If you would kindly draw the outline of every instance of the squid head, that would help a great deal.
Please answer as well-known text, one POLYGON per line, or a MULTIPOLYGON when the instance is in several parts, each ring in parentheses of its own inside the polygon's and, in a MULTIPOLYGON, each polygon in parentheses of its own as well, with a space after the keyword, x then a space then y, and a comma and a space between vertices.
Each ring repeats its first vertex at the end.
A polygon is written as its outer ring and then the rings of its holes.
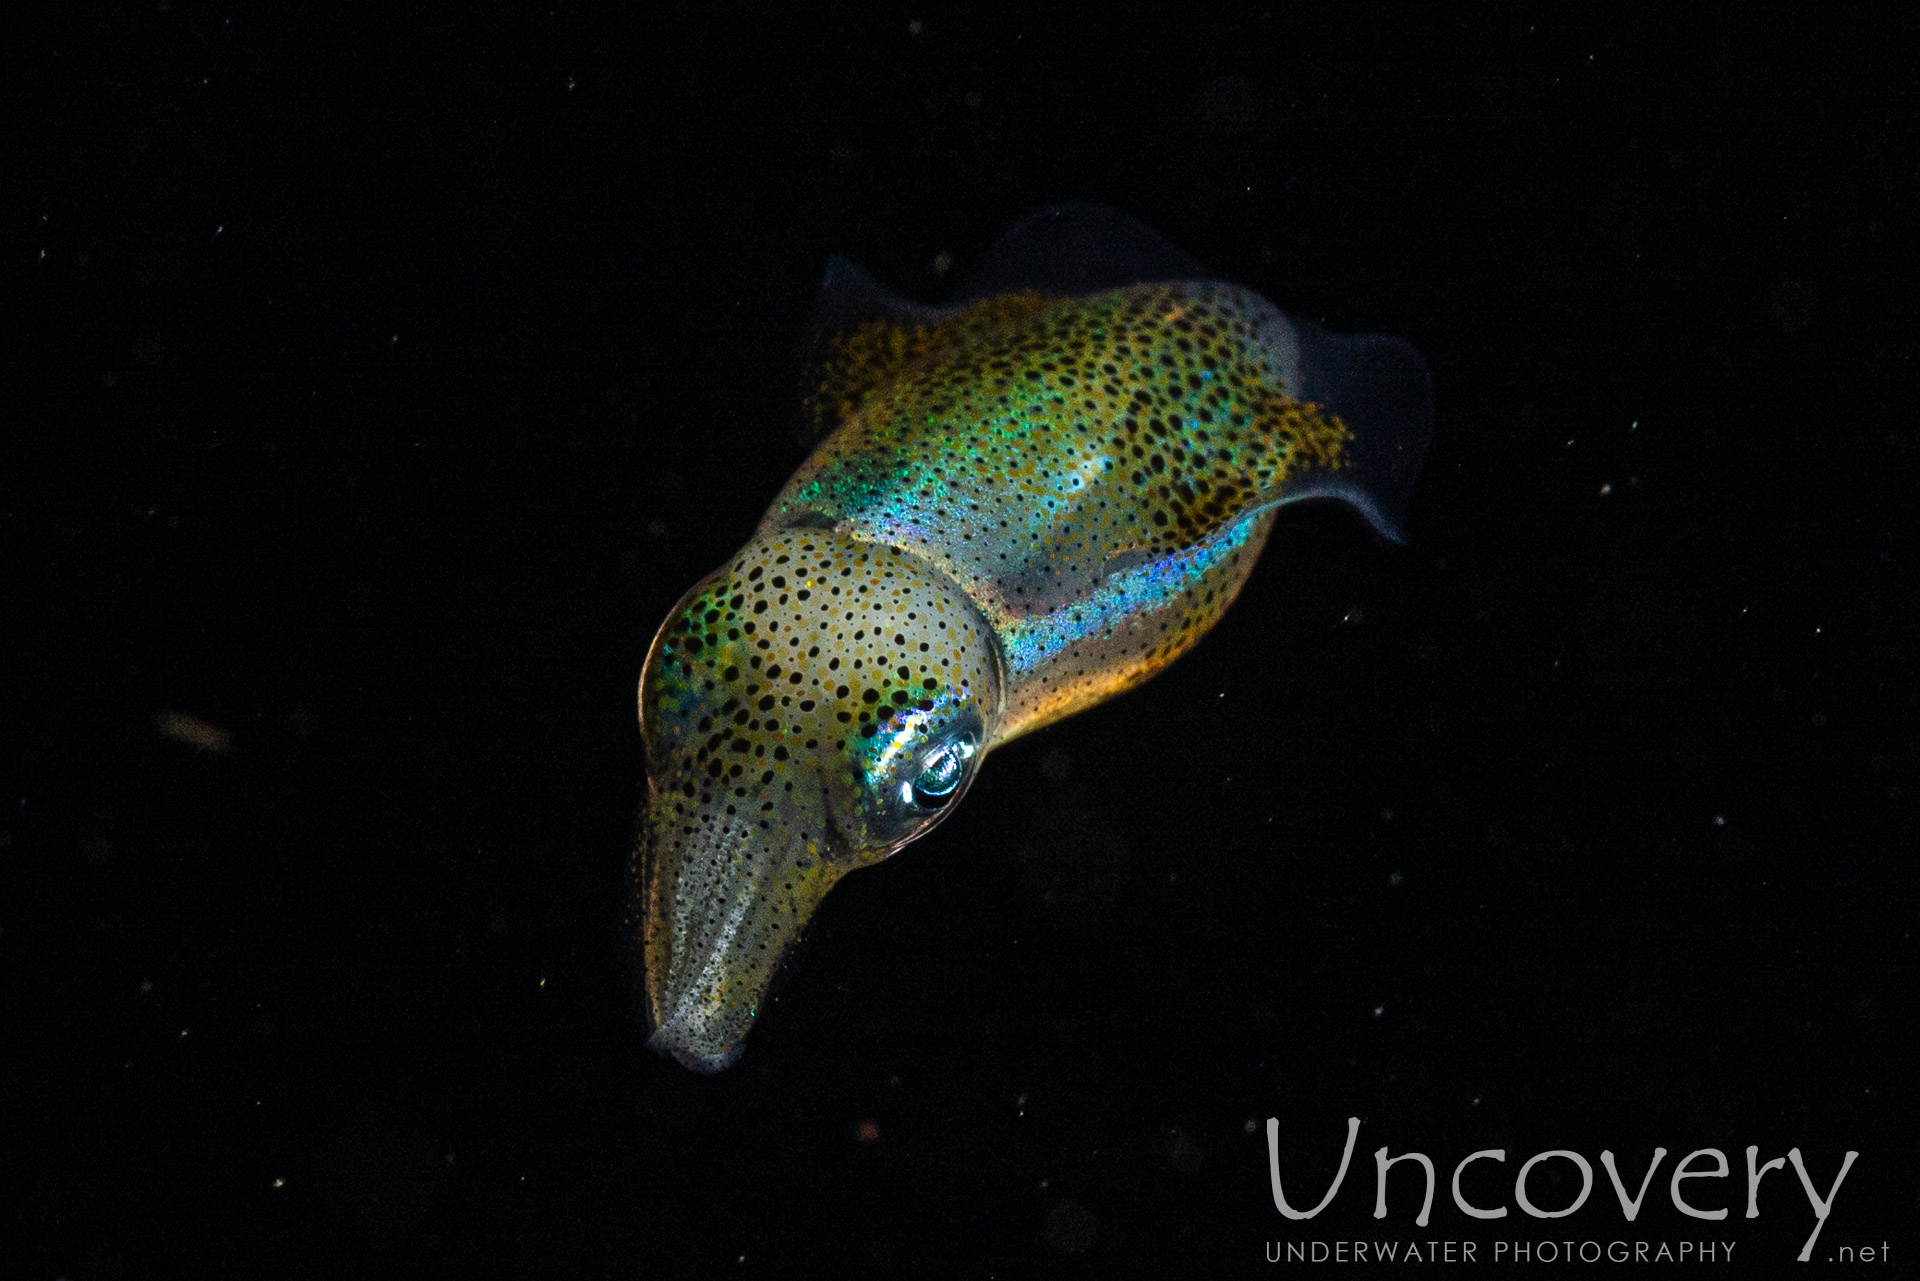
POLYGON ((635 901, 653 1046, 698 1071, 719 1071, 736 1060, 775 970, 827 891, 849 870, 884 859, 935 826, 967 790, 993 737, 1003 703, 999 644, 969 597, 940 568, 907 552, 826 530, 802 529, 763 535, 681 599, 652 643, 640 685, 640 718, 650 766, 635 901))

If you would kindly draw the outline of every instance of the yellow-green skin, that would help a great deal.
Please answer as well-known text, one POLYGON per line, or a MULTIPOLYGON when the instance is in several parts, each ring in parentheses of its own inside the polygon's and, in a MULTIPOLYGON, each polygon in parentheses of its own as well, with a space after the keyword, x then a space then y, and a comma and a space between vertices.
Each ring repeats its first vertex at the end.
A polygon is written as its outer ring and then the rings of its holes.
POLYGON ((1239 286, 1205 281, 1137 285, 1067 300, 1015 294, 986 300, 928 326, 869 325, 838 340, 823 368, 815 406, 839 424, 776 498, 751 543, 676 605, 648 652, 638 699, 648 761, 648 802, 635 863, 634 930, 642 946, 651 1044, 699 1071, 732 1064, 782 956, 828 890, 850 869, 884 859, 948 814, 992 747, 1139 684, 1194 644, 1236 596, 1265 541, 1278 503, 1318 491, 1345 463, 1350 431, 1338 417, 1288 394, 1299 382, 1297 330, 1270 302, 1239 286), (959 790, 938 806, 917 802, 913 780, 957 744, 971 744, 959 790))

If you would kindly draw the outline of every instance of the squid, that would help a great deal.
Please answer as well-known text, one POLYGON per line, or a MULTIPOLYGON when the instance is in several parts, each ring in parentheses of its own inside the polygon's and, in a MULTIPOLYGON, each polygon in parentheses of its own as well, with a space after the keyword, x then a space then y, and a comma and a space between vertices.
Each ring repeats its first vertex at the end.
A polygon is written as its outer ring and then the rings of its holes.
POLYGON ((736 1063, 775 973, 827 893, 850 871, 885 860, 951 815, 995 748, 1140 684, 1196 644, 1242 589, 1283 505, 1317 497, 1350 503, 1381 537, 1395 542, 1433 430, 1433 385, 1418 351, 1395 337, 1335 334, 1205 270, 1132 217, 1099 206, 1055 206, 1018 225, 982 260, 950 306, 907 302, 840 259, 830 265, 808 328, 804 406, 821 438, 737 555, 685 592, 658 631, 645 658, 637 699, 647 767, 626 927, 636 946, 650 1047, 703 1074, 736 1063))

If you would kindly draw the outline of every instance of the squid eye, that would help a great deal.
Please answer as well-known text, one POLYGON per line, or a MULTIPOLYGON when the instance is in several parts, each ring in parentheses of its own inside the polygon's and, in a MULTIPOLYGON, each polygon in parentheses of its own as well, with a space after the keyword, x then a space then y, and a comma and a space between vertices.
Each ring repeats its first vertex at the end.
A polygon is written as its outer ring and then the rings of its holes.
POLYGON ((910 787, 913 802, 926 810, 945 807, 957 792, 965 774, 967 761, 974 755, 976 748, 975 740, 970 736, 963 736, 940 747, 925 759, 922 773, 911 782, 910 787))

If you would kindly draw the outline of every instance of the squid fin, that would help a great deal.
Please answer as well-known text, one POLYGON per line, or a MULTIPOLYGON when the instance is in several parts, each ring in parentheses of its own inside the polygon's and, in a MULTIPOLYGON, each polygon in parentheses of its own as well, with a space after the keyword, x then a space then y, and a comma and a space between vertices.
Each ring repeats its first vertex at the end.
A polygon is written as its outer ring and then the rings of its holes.
POLYGON ((915 303, 892 292, 854 264, 837 256, 831 258, 804 331, 800 352, 801 405, 809 434, 826 434, 856 413, 872 396, 930 348, 933 334, 955 309, 915 303))
POLYGON ((1173 245, 1142 220, 1120 210, 1094 203, 1065 203, 1040 209, 1011 228, 964 272, 955 297, 962 302, 1027 291, 1049 297, 1069 297, 1142 283, 1213 278, 1195 258, 1173 245))
POLYGON ((1323 497, 1338 498, 1356 508, 1382 537, 1402 543, 1402 521, 1434 431, 1434 387, 1426 365, 1416 348, 1401 339, 1379 334, 1338 334, 1289 314, 1298 342, 1298 387, 1289 389, 1300 399, 1343 422, 1348 434, 1337 467, 1308 467, 1288 477, 1276 499, 1280 502, 1323 497))

